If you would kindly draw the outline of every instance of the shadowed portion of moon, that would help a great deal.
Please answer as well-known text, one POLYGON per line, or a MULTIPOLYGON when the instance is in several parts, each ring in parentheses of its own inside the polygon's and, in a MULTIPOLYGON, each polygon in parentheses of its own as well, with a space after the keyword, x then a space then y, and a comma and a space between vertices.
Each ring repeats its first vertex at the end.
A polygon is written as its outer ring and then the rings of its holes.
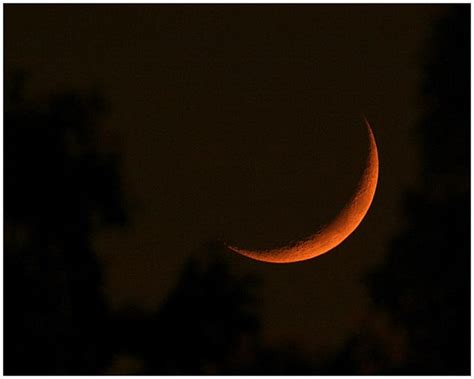
POLYGON ((374 135, 367 120, 365 120, 369 139, 369 150, 368 155, 363 173, 359 181, 355 192, 347 203, 333 220, 309 237, 295 242, 287 246, 279 248, 266 250, 250 250, 226 244, 229 249, 240 254, 259 261, 274 263, 291 263, 311 259, 327 252, 331 250, 343 242, 359 225, 367 213, 370 207, 375 194, 378 179, 379 165, 377 148, 374 135))

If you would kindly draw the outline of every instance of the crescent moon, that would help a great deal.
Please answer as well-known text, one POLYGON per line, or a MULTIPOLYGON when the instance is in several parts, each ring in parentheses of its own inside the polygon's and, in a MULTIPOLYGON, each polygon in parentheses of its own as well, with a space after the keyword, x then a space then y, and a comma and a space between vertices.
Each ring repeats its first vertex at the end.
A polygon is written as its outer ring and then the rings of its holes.
POLYGON ((250 250, 225 244, 229 249, 235 252, 255 260, 272 263, 289 263, 307 260, 323 254, 333 249, 344 241, 359 225, 367 213, 370 207, 374 197, 377 185, 379 170, 379 164, 378 153, 375 138, 368 121, 365 118, 369 141, 369 148, 368 155, 363 173, 357 185, 355 192, 347 203, 334 219, 310 237, 281 248, 266 250, 250 250))

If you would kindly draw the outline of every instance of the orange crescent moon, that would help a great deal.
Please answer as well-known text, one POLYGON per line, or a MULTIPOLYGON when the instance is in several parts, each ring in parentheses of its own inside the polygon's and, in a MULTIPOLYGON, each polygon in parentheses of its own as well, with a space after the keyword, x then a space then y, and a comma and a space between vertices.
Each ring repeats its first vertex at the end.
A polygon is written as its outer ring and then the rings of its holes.
POLYGON ((373 133, 367 120, 365 118, 369 139, 369 151, 364 170, 361 178, 358 183, 356 191, 348 202, 333 220, 313 235, 305 239, 292 244, 292 245, 280 248, 268 250, 248 250, 225 244, 229 249, 240 254, 259 261, 274 263, 291 263, 310 259, 323 254, 331 250, 343 242, 359 225, 367 213, 370 207, 375 194, 378 179, 379 167, 378 151, 373 133))

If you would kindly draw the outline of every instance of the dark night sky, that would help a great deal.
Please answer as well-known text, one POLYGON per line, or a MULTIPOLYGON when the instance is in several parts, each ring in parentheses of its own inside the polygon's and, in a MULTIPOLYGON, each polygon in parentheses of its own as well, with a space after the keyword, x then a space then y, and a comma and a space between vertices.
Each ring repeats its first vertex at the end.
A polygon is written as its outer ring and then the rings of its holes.
POLYGON ((6 6, 5 10, 5 68, 23 68, 32 75, 29 87, 32 94, 67 89, 99 88, 112 107, 104 122, 104 144, 113 143, 121 153, 123 179, 132 223, 124 230, 106 232, 97 237, 96 246, 106 270, 105 290, 113 307, 134 303, 149 309, 156 308, 174 286, 184 261, 192 254, 200 255, 204 244, 222 238, 241 245, 261 247, 275 246, 314 230, 337 211, 352 192, 363 164, 366 145, 361 113, 366 115, 372 125, 380 153, 380 178, 374 202, 362 225, 340 247, 314 260, 288 265, 265 264, 229 253, 228 259, 238 271, 255 273, 263 278, 264 330, 268 340, 293 340, 314 351, 332 351, 364 320, 371 317, 370 301, 361 280, 369 269, 382 262, 389 242, 402 225, 401 208, 402 195, 407 189, 416 186, 419 173, 418 145, 415 141, 415 127, 421 115, 419 86, 424 45, 438 16, 443 13, 443 6, 428 5, 392 6, 309 6, 73 6, 6 6))

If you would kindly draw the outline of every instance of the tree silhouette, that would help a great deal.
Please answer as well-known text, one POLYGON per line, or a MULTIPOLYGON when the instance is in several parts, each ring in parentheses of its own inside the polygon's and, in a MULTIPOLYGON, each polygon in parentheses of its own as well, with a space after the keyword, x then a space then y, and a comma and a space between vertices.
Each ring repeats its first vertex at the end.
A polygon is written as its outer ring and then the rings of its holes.
POLYGON ((183 268, 176 286, 157 312, 148 316, 128 311, 122 317, 122 325, 134 325, 133 329, 129 329, 126 337, 121 340, 125 342, 123 350, 142 358, 144 362, 144 374, 211 374, 224 371, 231 371, 245 363, 245 357, 258 347, 259 321, 257 314, 257 300, 255 290, 256 280, 249 276, 239 276, 231 272, 230 268, 222 258, 222 251, 216 243, 205 247, 201 259, 191 258, 183 268))
POLYGON ((45 99, 29 99, 25 89, 26 75, 16 72, 7 77, 5 84, 4 164, 5 196, 5 253, 4 262, 5 284, 4 295, 5 315, 5 374, 98 374, 110 358, 107 327, 109 316, 104 299, 100 291, 101 271, 92 247, 93 234, 105 226, 124 223, 126 219, 121 196, 116 156, 100 152, 97 136, 98 119, 105 109, 105 104, 98 94, 73 91, 57 94, 45 99))
POLYGON ((123 310, 117 329, 127 329, 126 336, 121 336, 118 342, 122 353, 131 355, 143 361, 142 371, 134 373, 153 375, 214 375, 233 375, 310 374, 316 371, 301 352, 290 347, 280 346, 267 347, 263 342, 258 291, 261 282, 253 275, 237 275, 226 261, 224 248, 216 243, 210 243, 196 257, 190 258, 183 268, 177 284, 157 312, 148 315, 133 309, 123 310))

